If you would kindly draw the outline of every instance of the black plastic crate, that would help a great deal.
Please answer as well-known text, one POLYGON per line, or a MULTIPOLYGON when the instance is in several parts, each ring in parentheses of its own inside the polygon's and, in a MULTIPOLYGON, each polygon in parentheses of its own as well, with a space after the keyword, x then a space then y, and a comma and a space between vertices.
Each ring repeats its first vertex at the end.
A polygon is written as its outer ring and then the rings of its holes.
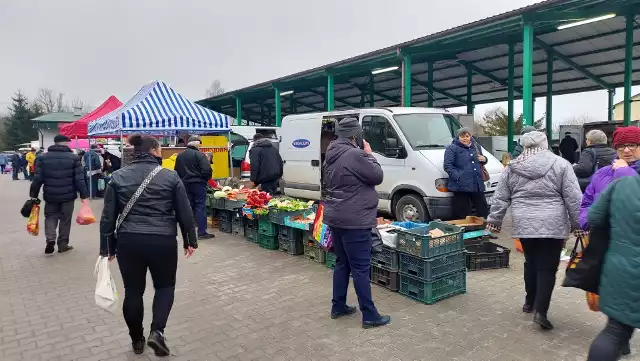
POLYGON ((231 211, 225 210, 221 210, 218 212, 221 223, 222 222, 226 222, 231 223, 233 219, 233 216, 231 211))
POLYGON ((231 222, 225 222, 221 221, 220 224, 220 231, 224 233, 228 233, 231 234, 233 230, 233 227, 231 222))
POLYGON ((382 248, 382 252, 376 253, 372 253, 371 265, 397 271, 399 267, 399 262, 398 252, 394 249, 389 247, 383 246, 382 248))
POLYGON ((256 230, 249 229, 245 229, 245 239, 250 242, 256 244, 258 243, 258 231, 256 230))
POLYGON ((256 232, 259 228, 259 224, 257 219, 251 219, 245 218, 244 221, 244 225, 246 229, 256 230, 256 232))
POLYGON ((467 246, 465 250, 466 260, 466 268, 471 271, 494 269, 509 268, 509 259, 511 250, 507 248, 498 245, 492 242, 487 241, 480 244, 467 246))
POLYGON ((232 234, 239 236, 244 237, 245 233, 245 229, 242 224, 240 224, 232 223, 232 234))
POLYGON ((300 255, 304 254, 304 248, 302 240, 291 240, 287 239, 279 238, 279 250, 287 253, 291 255, 300 255))
POLYGON ((244 227, 244 219, 241 213, 242 212, 234 211, 232 213, 232 222, 234 226, 244 227))
POLYGON ((282 225, 278 225, 278 235, 281 239, 292 240, 298 240, 302 241, 303 237, 303 231, 299 229, 297 229, 282 225))
POLYGON ((397 292, 400 286, 400 275, 398 271, 376 266, 372 264, 370 270, 370 275, 371 283, 378 285, 392 291, 397 292))
POLYGON ((260 234, 258 236, 258 243, 261 248, 263 248, 271 250, 277 250, 278 248, 278 238, 275 236, 271 236, 260 234))
POLYGON ((434 279, 447 274, 465 269, 465 255, 463 251, 460 251, 426 259, 403 253, 399 253, 399 269, 400 273, 415 277, 427 281, 431 281, 434 279))
POLYGON ((224 209, 232 211, 242 209, 245 203, 244 201, 232 200, 227 199, 226 201, 225 199, 224 209))
POLYGON ((400 274, 400 286, 399 293, 418 301, 427 304, 433 304, 441 300, 466 292, 466 270, 464 270, 437 278, 432 281, 425 281, 415 277, 403 274, 400 274))
POLYGON ((304 243, 304 251, 305 259, 322 264, 326 263, 325 262, 325 258, 326 252, 322 249, 318 247, 304 243))
POLYGON ((225 210, 225 203, 226 199, 225 198, 221 198, 217 199, 214 198, 211 202, 211 207, 215 209, 221 210, 225 210))
POLYGON ((334 269, 336 264, 337 259, 337 255, 335 253, 331 252, 325 252, 325 263, 326 267, 330 269, 334 269))

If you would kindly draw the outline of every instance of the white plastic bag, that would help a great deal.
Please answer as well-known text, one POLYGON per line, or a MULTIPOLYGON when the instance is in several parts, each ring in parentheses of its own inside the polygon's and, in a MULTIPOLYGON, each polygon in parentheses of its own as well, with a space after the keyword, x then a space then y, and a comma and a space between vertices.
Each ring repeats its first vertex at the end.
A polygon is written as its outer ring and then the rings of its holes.
POLYGON ((95 275, 97 279, 95 294, 95 301, 97 306, 109 312, 116 313, 117 309, 119 308, 118 295, 115 283, 111 275, 108 257, 99 256, 95 266, 95 275))

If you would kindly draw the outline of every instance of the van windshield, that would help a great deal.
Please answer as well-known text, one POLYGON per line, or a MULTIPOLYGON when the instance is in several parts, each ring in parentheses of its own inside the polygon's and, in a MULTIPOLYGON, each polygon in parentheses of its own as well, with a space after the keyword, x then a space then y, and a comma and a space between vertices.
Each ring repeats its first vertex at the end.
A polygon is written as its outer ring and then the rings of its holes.
POLYGON ((441 148, 446 147, 451 144, 454 135, 461 127, 453 115, 445 114, 438 114, 417 113, 413 114, 402 114, 393 116, 396 122, 413 149, 435 148, 441 148))

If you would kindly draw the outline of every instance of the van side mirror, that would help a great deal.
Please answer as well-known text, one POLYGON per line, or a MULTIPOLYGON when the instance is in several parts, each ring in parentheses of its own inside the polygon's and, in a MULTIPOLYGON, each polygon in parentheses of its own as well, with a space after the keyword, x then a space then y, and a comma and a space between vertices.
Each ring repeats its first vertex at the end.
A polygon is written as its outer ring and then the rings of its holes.
POLYGON ((398 140, 395 138, 387 138, 385 142, 385 156, 388 158, 396 158, 400 157, 402 150, 402 146, 398 144, 398 140))

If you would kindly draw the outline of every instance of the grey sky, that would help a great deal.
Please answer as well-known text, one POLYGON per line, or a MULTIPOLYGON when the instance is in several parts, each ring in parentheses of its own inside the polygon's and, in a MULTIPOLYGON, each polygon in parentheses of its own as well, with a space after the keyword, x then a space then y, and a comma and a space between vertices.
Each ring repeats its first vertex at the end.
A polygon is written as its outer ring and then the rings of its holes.
MULTIPOLYGON (((19 88, 31 98, 39 88, 46 87, 65 93, 68 100, 78 97, 96 106, 112 94, 125 101, 150 80, 163 80, 192 100, 201 99, 213 79, 217 78, 228 91, 388 46, 537 2, 524 0, 458 0, 452 1, 418 0, 391 1, 387 0, 329 0, 317 1, 283 0, 260 1, 182 0, 54 0, 0 0, 0 112, 4 112, 12 94, 19 88)), ((576 115, 587 114, 604 121, 606 115, 606 92, 595 92, 554 98, 554 117, 558 122, 576 115)), ((536 102, 536 116, 544 112, 544 98, 536 102)), ((492 105, 477 107, 477 114, 481 114, 492 105)), ((622 91, 618 91, 616 100, 622 99, 622 91)), ((516 111, 522 108, 518 101, 516 111)))

